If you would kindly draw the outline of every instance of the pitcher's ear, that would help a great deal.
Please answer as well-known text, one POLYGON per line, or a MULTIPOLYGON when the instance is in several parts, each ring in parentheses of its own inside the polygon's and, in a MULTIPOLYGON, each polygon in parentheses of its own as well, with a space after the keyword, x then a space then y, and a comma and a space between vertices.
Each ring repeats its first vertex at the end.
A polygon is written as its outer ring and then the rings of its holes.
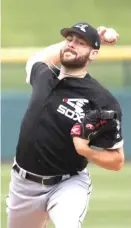
POLYGON ((92 49, 90 53, 89 58, 91 61, 95 60, 99 52, 99 50, 93 49, 92 49))

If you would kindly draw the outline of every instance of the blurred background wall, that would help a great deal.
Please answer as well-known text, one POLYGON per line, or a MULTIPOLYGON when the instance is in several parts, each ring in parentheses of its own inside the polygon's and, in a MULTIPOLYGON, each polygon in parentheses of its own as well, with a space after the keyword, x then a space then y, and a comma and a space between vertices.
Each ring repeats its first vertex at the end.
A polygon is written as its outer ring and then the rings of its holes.
POLYGON ((59 32, 61 28, 68 26, 81 21, 86 21, 97 27, 101 25, 112 27, 120 34, 120 39, 116 47, 101 48, 101 54, 97 61, 91 64, 89 68, 89 72, 111 91, 118 99, 121 105, 123 112, 123 133, 125 140, 125 145, 126 159, 131 159, 131 154, 130 150, 131 144, 131 120, 130 122, 131 111, 131 32, 129 32, 131 27, 131 0, 126 0, 122 1, 116 0, 89 0, 91 1, 83 0, 79 1, 73 0, 50 0, 46 1, 40 0, 36 1, 28 0, 17 1, 19 0, 8 1, 10 0, 4 0, 2 6, 2 87, 2 160, 5 161, 12 160, 14 155, 19 131, 20 123, 27 106, 31 91, 30 86, 25 83, 25 63, 29 56, 41 48, 54 43, 61 41, 62 39, 59 32))

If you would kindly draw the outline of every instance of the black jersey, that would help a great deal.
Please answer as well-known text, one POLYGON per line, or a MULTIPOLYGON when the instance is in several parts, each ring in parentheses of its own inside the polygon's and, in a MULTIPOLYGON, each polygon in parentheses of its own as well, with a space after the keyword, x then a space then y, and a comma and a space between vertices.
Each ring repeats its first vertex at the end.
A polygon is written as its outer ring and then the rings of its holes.
MULTIPOLYGON (((21 125, 18 143, 17 146, 16 160, 19 165, 20 166, 28 171, 42 175, 56 175, 72 173, 83 170, 87 166, 88 160, 77 153, 74 147, 72 138, 70 134, 71 129, 74 124, 82 121, 85 110, 90 109, 101 108, 110 110, 111 109, 117 111, 121 121, 121 112, 120 105, 112 94, 88 74, 83 78, 68 77, 64 79, 60 80, 56 77, 60 74, 57 68, 52 69, 42 62, 38 62, 33 65, 30 76, 30 82, 32 86, 32 94, 30 102, 21 125)), ((117 142, 122 140, 121 131, 120 132, 120 136, 117 142)))

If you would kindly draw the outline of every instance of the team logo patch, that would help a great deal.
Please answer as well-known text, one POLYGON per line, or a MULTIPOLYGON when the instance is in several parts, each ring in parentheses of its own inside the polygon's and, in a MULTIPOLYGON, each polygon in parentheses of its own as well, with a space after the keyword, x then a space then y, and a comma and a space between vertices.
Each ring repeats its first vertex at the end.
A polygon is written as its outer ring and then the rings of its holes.
POLYGON ((86 28, 88 28, 88 25, 86 24, 78 24, 73 27, 75 27, 79 28, 81 31, 86 32, 86 28))
POLYGON ((71 130, 71 135, 73 135, 80 136, 81 132, 81 125, 80 124, 76 124, 76 126, 75 124, 71 130))

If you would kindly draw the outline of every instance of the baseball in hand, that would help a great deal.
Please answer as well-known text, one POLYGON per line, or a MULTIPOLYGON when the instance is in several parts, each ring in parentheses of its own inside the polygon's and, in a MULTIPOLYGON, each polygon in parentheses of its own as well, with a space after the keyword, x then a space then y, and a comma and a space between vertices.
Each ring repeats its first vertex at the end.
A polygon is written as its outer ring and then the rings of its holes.
POLYGON ((113 42, 117 40, 117 34, 115 30, 111 28, 108 28, 106 32, 104 34, 104 40, 107 42, 113 42))

